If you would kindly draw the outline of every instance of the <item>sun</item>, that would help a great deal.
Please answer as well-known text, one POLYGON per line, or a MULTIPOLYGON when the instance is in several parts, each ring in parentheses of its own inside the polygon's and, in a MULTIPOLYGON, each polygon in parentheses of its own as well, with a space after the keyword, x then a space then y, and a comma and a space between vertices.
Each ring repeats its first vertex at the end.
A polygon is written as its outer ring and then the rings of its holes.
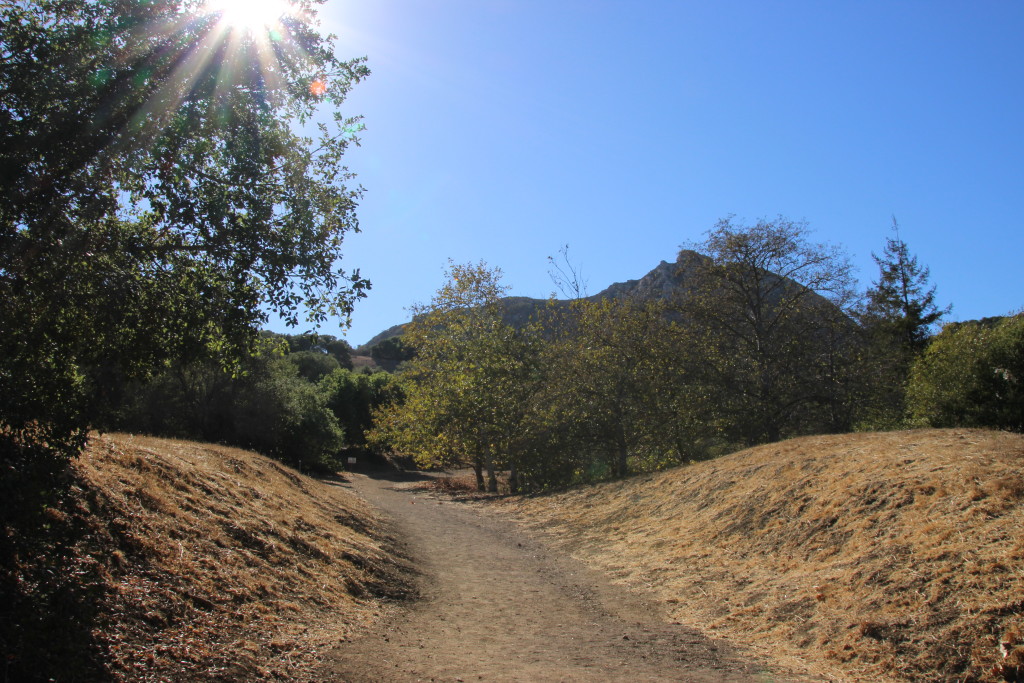
POLYGON ((208 0, 203 7, 208 14, 218 14, 220 23, 227 29, 255 32, 262 31, 272 27, 278 23, 281 18, 293 11, 293 5, 287 0, 208 0))

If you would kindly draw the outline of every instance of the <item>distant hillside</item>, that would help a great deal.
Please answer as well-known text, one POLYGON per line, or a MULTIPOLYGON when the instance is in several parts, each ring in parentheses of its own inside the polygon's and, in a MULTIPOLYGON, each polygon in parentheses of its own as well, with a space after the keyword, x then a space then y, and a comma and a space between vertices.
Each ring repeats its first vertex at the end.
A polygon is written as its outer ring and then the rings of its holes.
POLYGON ((394 552, 373 512, 361 499, 332 483, 309 478, 263 456, 233 448, 139 436, 109 435, 92 438, 87 450, 73 466, 70 498, 46 511, 47 525, 36 539, 18 539, 35 550, 14 566, 0 567, 4 619, 0 631, 0 650, 4 657, 4 680, 112 680, 116 681, 311 680, 321 652, 374 617, 375 597, 401 594, 407 585, 396 570, 404 563, 394 552))
MULTIPOLYGON (((596 294, 585 298, 591 300, 634 298, 641 300, 660 300, 670 298, 685 288, 687 279, 697 265, 708 257, 690 250, 682 250, 674 263, 663 261, 640 279, 613 284, 596 294)), ((508 324, 515 326, 523 325, 535 318, 540 311, 549 305, 549 300, 514 296, 504 298, 502 302, 504 309, 503 319, 508 324)), ((390 338, 402 335, 408 322, 390 327, 383 331, 358 348, 358 353, 364 353, 378 343, 390 338)), ((571 303, 567 299, 555 300, 554 305, 564 307, 571 303)))
POLYGON ((978 430, 924 430, 798 438, 659 473, 555 495, 510 500, 509 506, 532 527, 548 534, 555 546, 589 562, 631 586, 661 596, 673 619, 812 664, 830 680, 992 681, 1024 679, 1024 435, 978 430))

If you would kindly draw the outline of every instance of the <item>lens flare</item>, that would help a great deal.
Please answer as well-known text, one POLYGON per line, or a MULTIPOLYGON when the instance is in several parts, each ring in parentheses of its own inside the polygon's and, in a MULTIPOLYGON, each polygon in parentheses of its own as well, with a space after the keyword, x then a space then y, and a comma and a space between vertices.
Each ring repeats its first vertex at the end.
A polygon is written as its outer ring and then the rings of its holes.
POLYGON ((285 0, 209 0, 203 7, 208 14, 218 14, 220 23, 226 28, 254 32, 269 30, 277 24, 281 18, 290 13, 293 9, 292 4, 285 0))

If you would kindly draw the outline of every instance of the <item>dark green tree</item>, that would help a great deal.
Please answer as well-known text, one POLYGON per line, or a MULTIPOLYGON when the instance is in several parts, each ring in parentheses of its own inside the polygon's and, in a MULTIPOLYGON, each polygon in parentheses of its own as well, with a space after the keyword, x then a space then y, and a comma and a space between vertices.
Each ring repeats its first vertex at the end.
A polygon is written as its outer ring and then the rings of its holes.
POLYGON ((847 315, 854 300, 854 282, 848 258, 838 248, 812 242, 807 225, 782 218, 759 221, 753 226, 736 225, 731 219, 721 220, 702 242, 692 245, 699 254, 684 251, 679 262, 689 262, 691 278, 676 307, 696 352, 702 355, 702 383, 710 389, 708 400, 727 436, 740 444, 753 445, 803 433, 844 430, 850 427, 845 387, 852 369, 853 320, 847 315))
POLYGON ((347 445, 364 448, 367 444, 366 434, 372 428, 372 416, 374 411, 385 405, 400 402, 403 394, 399 381, 391 373, 378 371, 369 374, 345 369, 338 369, 323 378, 318 385, 318 389, 344 432, 347 445))
MULTIPOLYGON (((122 405, 108 415, 101 426, 108 429, 230 444, 255 450, 299 467, 327 470, 339 468, 337 456, 344 444, 342 428, 317 385, 300 376, 298 366, 271 344, 264 341, 258 353, 243 359, 237 373, 228 372, 213 360, 174 365, 148 382, 128 385, 122 405)), ((334 359, 324 354, 312 352, 333 363, 334 359)))
POLYGON ((395 370, 401 363, 412 359, 415 351, 398 336, 383 340, 371 347, 370 354, 375 363, 386 370, 391 371, 395 370))
POLYGON ((939 308, 935 301, 936 287, 929 282, 930 270, 920 265, 900 236, 898 222, 893 218, 894 237, 888 238, 882 255, 871 254, 879 269, 879 275, 867 292, 861 320, 865 341, 862 357, 860 377, 864 383, 860 411, 861 425, 873 428, 889 428, 902 425, 905 415, 905 395, 910 367, 926 347, 937 323, 950 312, 951 307, 939 308))
POLYGON ((879 278, 868 291, 865 321, 868 326, 893 339, 905 350, 913 354, 919 353, 926 345, 936 324, 951 311, 951 305, 940 309, 935 301, 936 287, 930 284, 930 272, 928 267, 919 265, 917 257, 911 254, 907 245, 900 237, 898 224, 894 217, 893 222, 894 237, 888 238, 882 255, 871 254, 879 269, 879 278))
POLYGON ((353 368, 351 357, 352 349, 348 342, 330 335, 309 332, 296 335, 282 334, 266 331, 262 331, 261 336, 282 339, 286 344, 286 350, 290 353, 296 353, 308 351, 314 351, 329 355, 335 359, 340 367, 349 369, 353 368))
POLYGON ((1009 317, 946 325, 915 361, 911 369, 907 393, 907 409, 913 421, 937 427, 990 427, 1024 432, 1024 313, 1009 317))
POLYGON ((295 0, 291 11, 267 31, 232 29, 201 0, 37 0, 0 2, 0 417, 0 456, 77 453, 103 396, 104 376, 146 377, 173 360, 213 355, 228 365, 252 349, 260 326, 273 313, 296 325, 303 313, 315 325, 334 315, 346 317, 369 283, 339 267, 343 235, 358 228, 354 211, 359 193, 341 159, 360 123, 337 112, 351 86, 369 74, 361 60, 341 61, 333 54, 331 38, 315 30, 316 0, 295 0), (313 116, 322 108, 333 110, 329 123, 313 124, 313 116))
POLYGON ((323 378, 341 367, 336 358, 323 351, 315 350, 307 350, 287 354, 286 360, 291 363, 297 368, 299 376, 314 384, 319 382, 323 378))
POLYGON ((559 425, 558 431, 571 437, 549 450, 548 457, 577 463, 576 479, 594 479, 625 476, 634 471, 652 469, 684 460, 694 435, 683 431, 688 376, 684 369, 685 348, 675 342, 679 332, 666 316, 663 302, 626 299, 574 300, 573 304, 544 353, 546 386, 541 399, 548 420, 559 425))

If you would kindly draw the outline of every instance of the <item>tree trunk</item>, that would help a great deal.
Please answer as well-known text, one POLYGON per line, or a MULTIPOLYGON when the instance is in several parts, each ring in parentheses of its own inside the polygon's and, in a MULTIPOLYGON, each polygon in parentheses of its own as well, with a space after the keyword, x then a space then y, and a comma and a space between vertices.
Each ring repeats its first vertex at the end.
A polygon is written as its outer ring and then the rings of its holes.
POLYGON ((616 476, 620 478, 626 477, 628 473, 628 451, 624 443, 620 443, 618 448, 617 469, 616 476))
POLYGON ((483 465, 481 459, 478 457, 474 459, 473 466, 476 480, 477 490, 483 492, 485 488, 484 480, 482 470, 483 465))
POLYGON ((511 464, 510 467, 509 486, 510 492, 515 494, 521 492, 521 485, 517 469, 515 464, 511 464))
POLYGON ((485 463, 488 477, 487 482, 487 491, 493 493, 497 493, 498 490, 497 479, 492 459, 488 457, 485 463))

